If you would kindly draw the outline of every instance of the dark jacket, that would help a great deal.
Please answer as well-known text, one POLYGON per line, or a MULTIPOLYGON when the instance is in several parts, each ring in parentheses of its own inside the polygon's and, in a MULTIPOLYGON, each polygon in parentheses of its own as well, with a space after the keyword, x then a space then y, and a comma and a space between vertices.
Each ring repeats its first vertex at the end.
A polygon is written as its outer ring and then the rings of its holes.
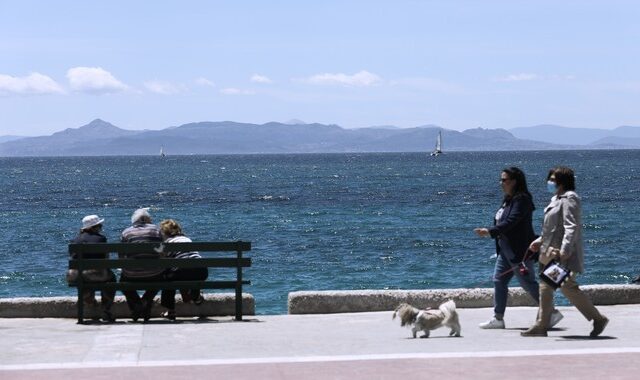
MULTIPOLYGON (((93 232, 81 231, 70 243, 107 243, 107 238, 103 235, 99 233, 93 232)), ((94 258, 98 259, 107 258, 108 254, 104 253, 85 253, 82 258, 88 258, 92 259, 94 258)), ((72 258, 77 258, 73 254, 72 258)))
POLYGON ((501 254, 501 249, 497 239, 506 239, 515 256, 510 260, 514 263, 521 262, 530 243, 537 237, 534 232, 532 225, 532 216, 534 208, 533 202, 530 196, 526 194, 517 194, 512 198, 505 201, 504 209, 499 221, 494 221, 494 226, 488 229, 492 238, 496 239, 496 249, 498 254, 501 254))

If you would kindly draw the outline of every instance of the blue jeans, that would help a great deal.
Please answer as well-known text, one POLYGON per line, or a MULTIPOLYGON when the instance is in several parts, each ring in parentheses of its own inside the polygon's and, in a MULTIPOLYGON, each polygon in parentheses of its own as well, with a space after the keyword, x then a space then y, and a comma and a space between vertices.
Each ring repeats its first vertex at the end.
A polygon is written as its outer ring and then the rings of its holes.
POLYGON ((536 277, 536 273, 533 260, 527 260, 525 263, 528 270, 528 274, 524 276, 521 275, 517 263, 510 263, 502 254, 498 254, 493 277, 494 285, 494 312, 496 316, 502 318, 506 309, 508 294, 508 286, 511 279, 515 276, 524 290, 528 292, 538 305, 539 302, 539 286, 536 277), (516 267, 512 271, 508 271, 513 267, 516 267))

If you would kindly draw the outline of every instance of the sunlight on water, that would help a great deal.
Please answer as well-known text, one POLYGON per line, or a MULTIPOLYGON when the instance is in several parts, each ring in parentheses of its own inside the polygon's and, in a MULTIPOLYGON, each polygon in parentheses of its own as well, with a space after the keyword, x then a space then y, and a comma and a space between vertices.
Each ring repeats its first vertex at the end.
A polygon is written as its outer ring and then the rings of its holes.
POLYGON ((0 200, 0 261, 0 297, 60 295, 75 294, 64 282, 67 261, 66 244, 77 232, 82 216, 95 213, 106 218, 105 231, 110 241, 117 241, 121 230, 128 225, 131 212, 139 206, 149 207, 156 223, 165 218, 178 219, 192 240, 245 240, 253 242, 253 266, 246 275, 253 283, 246 290, 255 295, 258 314, 286 313, 287 292, 299 290, 358 289, 416 289, 491 286, 494 241, 476 238, 471 229, 490 224, 502 197, 497 181, 501 167, 517 164, 525 170, 537 207, 534 216, 536 232, 540 230, 542 211, 549 198, 543 184, 548 168, 559 163, 574 167, 578 175, 578 192, 583 198, 587 272, 580 280, 582 284, 605 283, 626 283, 640 272, 638 200, 640 151, 486 152, 448 153, 433 159, 426 154, 337 154, 216 156, 175 156, 163 161, 153 157, 39 158, 0 158, 0 183, 4 195, 0 200))

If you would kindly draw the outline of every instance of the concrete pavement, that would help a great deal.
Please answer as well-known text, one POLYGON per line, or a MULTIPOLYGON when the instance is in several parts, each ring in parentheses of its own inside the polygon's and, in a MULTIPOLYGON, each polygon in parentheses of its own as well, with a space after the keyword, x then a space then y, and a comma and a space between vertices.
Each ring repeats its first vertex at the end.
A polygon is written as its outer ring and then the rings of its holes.
POLYGON ((637 378, 640 367, 640 305, 598 306, 611 321, 601 337, 589 339, 590 325, 574 307, 559 307, 565 317, 547 338, 523 338, 518 334, 533 322, 536 312, 535 307, 512 307, 507 309, 505 330, 481 330, 476 326, 493 315, 490 308, 459 309, 463 337, 451 339, 444 328, 433 331, 429 339, 411 339, 409 329, 399 327, 399 321, 391 321, 392 312, 378 312, 339 314, 286 315, 249 317, 246 322, 234 322, 231 317, 209 318, 205 320, 183 319, 176 324, 155 319, 145 325, 123 320, 111 325, 103 324, 77 325, 73 319, 0 319, 0 379, 41 378, 118 378, 122 379, 169 378, 263 378, 294 379, 347 378, 351 379, 424 378, 445 375, 447 379, 544 378, 583 379, 608 377, 618 379, 637 378))

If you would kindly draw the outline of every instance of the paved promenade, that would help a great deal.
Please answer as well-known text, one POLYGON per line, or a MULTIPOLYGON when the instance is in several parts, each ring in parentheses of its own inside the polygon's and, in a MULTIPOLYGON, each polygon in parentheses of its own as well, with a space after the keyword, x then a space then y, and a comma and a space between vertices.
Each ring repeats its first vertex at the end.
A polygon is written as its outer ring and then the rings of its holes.
POLYGON ((203 378, 232 379, 433 379, 529 379, 533 378, 556 379, 637 379, 640 373, 640 305, 598 306, 611 321, 601 337, 594 339, 587 337, 592 327, 573 307, 560 307, 566 318, 545 338, 523 338, 518 334, 533 322, 536 311, 532 306, 507 308, 506 330, 480 330, 477 325, 491 316, 491 309, 459 309, 463 337, 451 339, 444 328, 433 331, 429 339, 410 339, 410 329, 399 327, 399 321, 391 321, 392 312, 311 315, 250 316, 246 322, 235 322, 228 317, 203 320, 187 319, 174 323, 156 320, 143 324, 123 320, 111 325, 101 324, 77 325, 73 319, 0 319, 0 379, 50 379, 54 378, 119 379, 180 379, 203 378))

